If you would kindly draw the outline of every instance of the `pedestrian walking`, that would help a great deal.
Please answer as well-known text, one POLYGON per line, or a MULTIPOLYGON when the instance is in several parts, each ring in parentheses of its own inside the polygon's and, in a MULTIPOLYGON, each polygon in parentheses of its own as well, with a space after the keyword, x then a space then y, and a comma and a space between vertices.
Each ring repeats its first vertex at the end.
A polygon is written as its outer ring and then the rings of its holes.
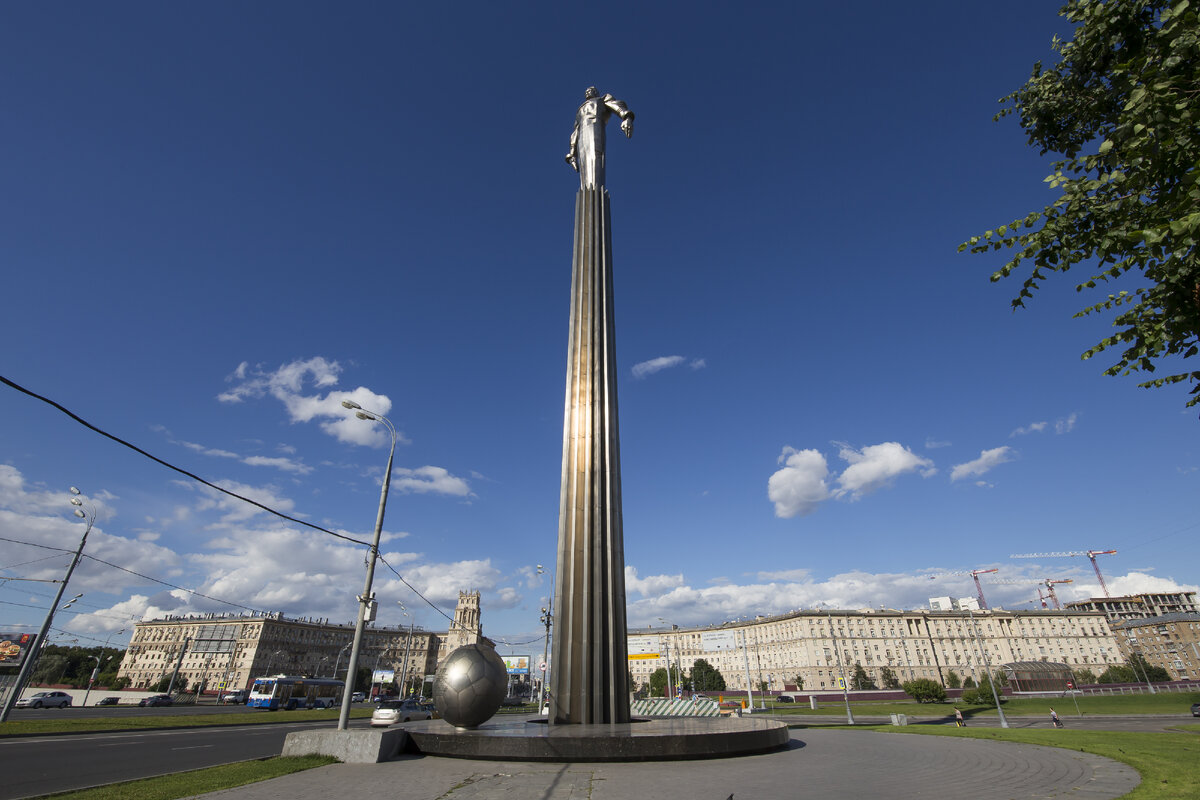
POLYGON ((1060 728, 1064 727, 1064 726, 1059 717, 1053 708, 1050 708, 1050 715, 1052 723, 1055 728, 1060 728))
POLYGON ((956 727, 965 727, 965 721, 962 714, 961 709, 956 707, 955 709, 956 727))

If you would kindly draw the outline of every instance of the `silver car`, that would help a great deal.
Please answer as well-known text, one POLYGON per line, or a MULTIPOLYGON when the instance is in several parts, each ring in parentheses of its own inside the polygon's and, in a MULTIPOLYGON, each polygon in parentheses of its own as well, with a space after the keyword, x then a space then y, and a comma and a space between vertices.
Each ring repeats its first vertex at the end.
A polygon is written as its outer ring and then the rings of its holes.
POLYGON ((395 700, 381 702, 373 712, 370 723, 373 726, 388 726, 401 722, 408 722, 414 720, 428 720, 433 718, 432 712, 428 706, 415 699, 395 700))
POLYGON ((61 691, 49 691, 36 693, 30 697, 19 699, 16 703, 16 707, 40 708, 47 707, 70 708, 73 700, 71 695, 61 691))

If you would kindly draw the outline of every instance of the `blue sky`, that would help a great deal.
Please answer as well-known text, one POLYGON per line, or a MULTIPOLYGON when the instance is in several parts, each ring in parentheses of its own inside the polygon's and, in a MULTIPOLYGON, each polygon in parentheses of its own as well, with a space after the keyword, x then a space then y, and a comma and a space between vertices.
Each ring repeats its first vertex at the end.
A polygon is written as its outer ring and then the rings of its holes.
MULTIPOLYGON (((484 633, 533 650, 549 582, 534 569, 555 559, 575 175, 563 161, 575 110, 589 84, 625 100, 636 114, 634 138, 609 137, 608 186, 612 198, 629 624, 702 624, 802 607, 921 607, 931 595, 973 596, 971 578, 927 576, 996 566, 1002 579, 1074 578, 1059 597, 1089 597, 1099 590, 1086 558, 1010 560, 1010 553, 1117 548, 1100 562, 1113 592, 1197 587, 1200 429, 1182 388, 1146 392, 1078 355, 1107 332, 1108 320, 1070 318, 1087 300, 1056 280, 1023 312, 1008 309, 1017 283, 988 283, 1003 258, 957 254, 960 241, 1048 203, 1047 162, 1027 146, 1015 120, 992 122, 999 98, 1018 86, 1064 26, 1051 4, 876 3, 841 5, 624 4, 163 3, 27 3, 7 9, 0 45, 7 122, 1 130, 2 375, 165 460, 288 514, 358 539, 370 538, 386 452, 380 427, 346 417, 341 398, 388 415, 401 433, 382 549, 389 563, 444 612, 463 588, 483 591, 484 633)), ((137 573, 244 607, 351 621, 363 574, 363 549, 228 499, 90 431, 48 405, 0 386, 0 537, 73 549, 83 528, 67 506, 67 486, 80 486, 100 511, 87 553, 137 573)), ((54 625, 89 644, 144 616, 235 608, 86 560, 70 585, 85 596, 54 625)), ((53 592, 51 583, 0 583, 0 628, 37 627, 53 592)), ((429 629, 446 621, 382 567, 376 578, 381 624, 401 623, 400 601, 429 629)), ((0 540, 0 577, 60 577, 63 554, 0 540)), ((990 603, 1029 608, 1035 584, 985 585, 990 603)))

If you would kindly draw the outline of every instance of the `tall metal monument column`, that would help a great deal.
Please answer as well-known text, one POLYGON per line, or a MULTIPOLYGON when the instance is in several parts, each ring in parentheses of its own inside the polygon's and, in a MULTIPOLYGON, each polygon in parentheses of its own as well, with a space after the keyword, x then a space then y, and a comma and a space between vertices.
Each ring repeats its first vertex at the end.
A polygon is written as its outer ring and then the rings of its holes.
POLYGON ((592 86, 578 112, 567 160, 580 174, 581 186, 576 198, 571 311, 565 405, 557 569, 556 614, 557 631, 553 640, 549 722, 556 724, 626 723, 630 722, 618 416, 609 199, 604 184, 604 130, 611 115, 619 116, 626 137, 632 136, 633 112, 611 95, 601 95, 592 86))

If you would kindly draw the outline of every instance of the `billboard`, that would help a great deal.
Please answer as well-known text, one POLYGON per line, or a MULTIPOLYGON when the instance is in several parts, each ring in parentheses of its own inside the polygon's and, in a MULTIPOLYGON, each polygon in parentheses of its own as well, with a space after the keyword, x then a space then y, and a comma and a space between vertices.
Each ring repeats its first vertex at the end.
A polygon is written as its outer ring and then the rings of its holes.
POLYGON ((372 678, 372 683, 390 683, 395 681, 395 670, 377 669, 373 671, 372 678))
POLYGON ((737 648, 737 643, 735 631, 731 630, 723 631, 707 631, 701 633, 701 647, 704 652, 712 652, 726 650, 732 650, 737 648))
POLYGON ((501 656, 505 663, 508 674, 528 675, 530 671, 530 663, 531 657, 527 655, 516 656, 512 655, 501 656))
POLYGON ((34 642, 37 638, 35 634, 19 632, 0 632, 0 666, 9 667, 17 667, 21 665, 28 654, 32 651, 34 642))
POLYGON ((632 660, 649 660, 661 658, 662 646, 658 636, 638 636, 628 639, 628 650, 627 659, 632 660))

